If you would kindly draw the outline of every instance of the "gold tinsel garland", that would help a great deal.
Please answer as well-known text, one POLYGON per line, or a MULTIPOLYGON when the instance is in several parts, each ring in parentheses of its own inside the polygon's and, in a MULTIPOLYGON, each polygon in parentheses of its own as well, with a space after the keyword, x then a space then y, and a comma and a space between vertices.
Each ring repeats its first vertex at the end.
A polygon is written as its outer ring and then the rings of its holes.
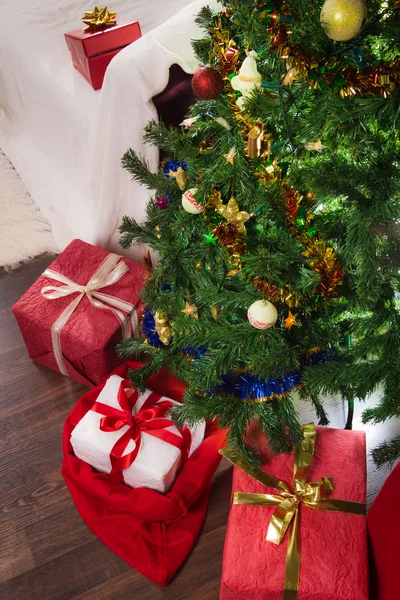
MULTIPOLYGON (((260 17, 269 18, 270 23, 268 29, 270 36, 270 48, 286 61, 288 73, 293 73, 284 83, 289 84, 294 79, 307 81, 312 90, 322 90, 326 87, 339 93, 342 97, 367 94, 381 95, 386 97, 393 91, 400 88, 400 60, 398 56, 391 61, 382 61, 372 67, 363 67, 355 68, 343 63, 338 56, 329 60, 325 60, 321 64, 321 58, 308 54, 298 46, 290 44, 290 36, 292 32, 292 27, 290 13, 290 5, 284 2, 281 6, 281 15, 274 11, 270 13, 261 13, 260 17)), ((260 7, 264 6, 266 2, 257 2, 260 7)))
MULTIPOLYGON (((282 1, 279 14, 270 1, 258 0, 255 4, 261 21, 266 23, 266 28, 270 37, 270 48, 286 60, 287 70, 285 85, 290 85, 294 79, 307 81, 312 90, 322 90, 326 87, 339 93, 342 97, 367 94, 381 95, 386 97, 393 91, 400 88, 400 58, 397 57, 390 61, 381 61, 376 65, 369 67, 364 66, 352 67, 342 62, 338 56, 321 63, 321 58, 309 54, 297 45, 289 43, 294 21, 291 17, 290 4, 282 1)), ((228 74, 235 70, 239 56, 239 52, 226 21, 234 18, 235 4, 232 10, 218 13, 213 16, 213 24, 210 30, 214 43, 214 50, 218 57, 218 69, 228 74), (220 53, 221 47, 225 47, 225 55, 220 53)), ((400 10, 400 0, 395 0, 393 10, 400 10)), ((359 58, 362 64, 362 58, 360 54, 359 58)))
MULTIPOLYGON (((281 171, 276 162, 270 160, 270 149, 273 143, 272 137, 261 122, 253 122, 236 104, 236 96, 230 85, 229 74, 235 73, 239 52, 229 30, 223 26, 222 19, 227 13, 222 12, 215 16, 211 33, 220 70, 226 81, 225 92, 243 138, 247 143, 247 152, 250 159, 258 158, 258 161, 253 163, 253 174, 260 184, 267 185, 274 180, 281 188, 286 201, 285 206, 286 219, 295 238, 299 240, 305 249, 303 254, 309 261, 310 267, 320 275, 321 280, 312 297, 312 302, 317 302, 321 299, 327 299, 336 295, 338 286, 342 285, 343 273, 333 250, 318 233, 312 222, 313 218, 306 206, 312 197, 312 193, 304 194, 290 188, 282 178, 281 171)), ((216 189, 209 197, 208 207, 203 216, 213 227, 213 233, 228 252, 233 268, 227 274, 236 275, 241 269, 241 258, 246 251, 246 229, 243 221, 240 225, 240 232, 233 222, 215 224, 214 220, 210 217, 210 210, 221 214, 221 193, 216 189)), ((304 303, 304 298, 288 286, 278 288, 264 276, 246 276, 253 284, 268 300, 284 302, 290 309, 304 303)))

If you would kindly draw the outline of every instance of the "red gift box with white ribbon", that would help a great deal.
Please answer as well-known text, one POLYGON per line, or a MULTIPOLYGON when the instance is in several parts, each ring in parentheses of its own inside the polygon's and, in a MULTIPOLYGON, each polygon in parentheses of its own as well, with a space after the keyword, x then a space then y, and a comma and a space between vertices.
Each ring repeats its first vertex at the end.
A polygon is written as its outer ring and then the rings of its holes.
POLYGON ((96 385, 107 376, 121 361, 114 350, 116 345, 123 337, 138 336, 138 322, 143 308, 139 295, 144 282, 143 266, 79 240, 73 240, 12 308, 18 323, 31 359, 63 374, 89 387, 96 385))

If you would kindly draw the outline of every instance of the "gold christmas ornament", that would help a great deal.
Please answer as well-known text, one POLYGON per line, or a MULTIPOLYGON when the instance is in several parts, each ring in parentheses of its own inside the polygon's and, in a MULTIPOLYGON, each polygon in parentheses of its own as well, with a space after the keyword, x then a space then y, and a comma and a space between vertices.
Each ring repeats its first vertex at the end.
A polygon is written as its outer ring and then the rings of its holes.
POLYGON ((181 310, 181 312, 185 314, 187 316, 192 316, 196 319, 198 319, 198 315, 197 308, 194 304, 192 305, 190 305, 186 300, 186 304, 185 309, 181 310))
POLYGON ((244 224, 252 215, 244 211, 240 211, 236 200, 232 197, 229 201, 227 205, 221 203, 218 207, 218 212, 227 220, 229 224, 234 225, 238 233, 246 235, 246 229, 244 224))
POLYGON ((100 8, 96 5, 92 11, 86 11, 84 15, 81 20, 86 26, 82 31, 86 32, 99 30, 116 25, 116 12, 109 12, 107 7, 100 8))
POLYGON ((161 341, 165 345, 169 345, 172 335, 171 330, 171 326, 169 322, 168 316, 164 313, 160 311, 156 311, 154 316, 155 326, 158 335, 161 341))
POLYGON ((213 318, 215 321, 218 320, 219 316, 221 312, 221 307, 219 306, 215 306, 211 307, 211 314, 213 318))
POLYGON ((178 167, 178 168, 175 175, 175 179, 179 188, 183 191, 184 190, 186 186, 188 181, 188 177, 185 170, 181 167, 178 167))
POLYGON ((248 155, 251 159, 255 158, 261 154, 262 148, 263 132, 258 126, 254 126, 248 133, 247 146, 248 155))
POLYGON ((322 7, 320 19, 321 24, 327 36, 336 41, 347 41, 357 36, 361 31, 366 21, 367 15, 367 8, 363 0, 326 0, 322 7))

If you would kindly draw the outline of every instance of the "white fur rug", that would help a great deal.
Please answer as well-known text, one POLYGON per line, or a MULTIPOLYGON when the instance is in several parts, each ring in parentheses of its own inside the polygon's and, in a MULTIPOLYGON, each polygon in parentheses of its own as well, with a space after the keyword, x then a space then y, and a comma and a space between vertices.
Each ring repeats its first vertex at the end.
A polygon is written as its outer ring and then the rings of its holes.
POLYGON ((57 249, 53 240, 50 227, 31 198, 23 183, 7 158, 0 150, 0 267, 11 270, 39 255, 45 253, 55 253, 57 249))

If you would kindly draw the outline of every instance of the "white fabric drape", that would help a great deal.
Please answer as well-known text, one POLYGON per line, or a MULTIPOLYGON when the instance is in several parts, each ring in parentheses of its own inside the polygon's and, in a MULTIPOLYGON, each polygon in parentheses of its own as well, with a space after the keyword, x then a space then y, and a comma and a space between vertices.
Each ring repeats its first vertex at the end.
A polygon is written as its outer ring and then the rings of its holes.
MULTIPOLYGON (((197 65, 191 46, 191 39, 202 36, 193 19, 206 0, 199 0, 189 3, 185 0, 117 0, 108 6, 121 17, 140 21, 143 37, 126 48, 113 60, 108 69, 102 90, 96 93, 74 68, 64 38, 64 32, 81 27, 79 19, 88 8, 87 0, 52 0, 51 4, 38 0, 2 0, 2 17, 0 21, 0 146, 13 163, 32 197, 52 226, 54 237, 60 251, 75 237, 119 252, 117 227, 123 214, 128 214, 142 220, 149 192, 131 180, 129 174, 121 168, 121 157, 129 146, 145 155, 152 168, 157 169, 158 155, 157 150, 142 146, 142 130, 148 120, 157 116, 151 98, 167 86, 170 65, 177 63, 187 72, 194 72, 197 65)), ((137 258, 142 250, 137 249, 129 254, 137 258)), ((219 3, 210 1, 211 8, 216 9, 219 3)))

